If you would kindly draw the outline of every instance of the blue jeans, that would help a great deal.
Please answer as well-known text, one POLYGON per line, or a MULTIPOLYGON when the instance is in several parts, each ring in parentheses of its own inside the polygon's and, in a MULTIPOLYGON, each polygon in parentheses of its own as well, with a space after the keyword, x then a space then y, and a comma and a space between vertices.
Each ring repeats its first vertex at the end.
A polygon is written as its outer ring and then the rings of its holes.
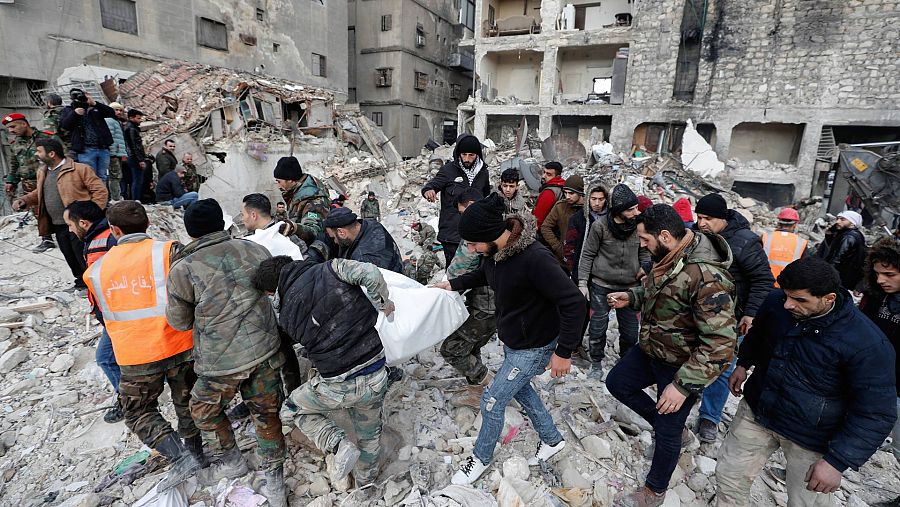
POLYGON ((187 192, 180 197, 179 197, 167 202, 161 202, 158 204, 168 204, 177 209, 182 207, 186 208, 198 200, 199 200, 199 196, 197 192, 187 192))
POLYGON ((110 153, 108 149, 93 147, 85 147, 85 151, 77 154, 77 161, 91 166, 94 170, 96 174, 104 183, 108 183, 108 173, 110 153))
POLYGON ((549 413, 530 382, 533 377, 543 373, 558 343, 554 341, 544 347, 531 349, 514 350, 504 345, 504 360, 493 381, 484 391, 481 401, 480 408, 483 420, 474 448, 474 456, 484 463, 490 463, 497 442, 500 437, 504 424, 506 406, 513 398, 521 404, 540 438, 545 444, 557 445, 563 438, 555 426, 549 413))
POLYGON ((131 194, 130 196, 132 200, 140 200, 143 190, 144 174, 145 170, 140 168, 139 163, 135 158, 129 158, 129 166, 131 170, 132 178, 131 194))
POLYGON ((655 400, 642 390, 656 384, 658 397, 672 381, 679 367, 667 364, 652 358, 643 352, 640 347, 632 347, 619 361, 608 374, 606 381, 607 388, 612 395, 651 424, 654 431, 655 449, 651 466, 645 481, 646 486, 658 493, 665 492, 680 456, 682 435, 686 420, 696 399, 694 395, 689 395, 677 412, 661 415, 657 412, 655 400))
MULTIPOLYGON (((710 385, 704 390, 699 411, 699 417, 711 421, 717 425, 721 420, 721 415, 730 393, 728 386, 730 378, 735 368, 737 356, 735 356, 728 368, 710 385)), ((738 336, 738 346, 742 343, 744 336, 738 336)))
MULTIPOLYGON (((591 301, 591 308, 594 312, 590 319, 589 328, 589 350, 591 361, 599 364, 605 356, 610 308, 607 302, 607 295, 616 291, 592 283, 590 291, 591 301)), ((619 324, 620 335, 619 339, 620 349, 620 357, 624 357, 628 349, 637 343, 639 328, 637 312, 628 308, 616 309, 616 317, 619 324)))
POLYGON ((95 358, 98 365, 107 377, 116 392, 119 390, 119 384, 121 377, 121 372, 116 360, 110 338, 105 328, 104 328, 97 345, 95 358))

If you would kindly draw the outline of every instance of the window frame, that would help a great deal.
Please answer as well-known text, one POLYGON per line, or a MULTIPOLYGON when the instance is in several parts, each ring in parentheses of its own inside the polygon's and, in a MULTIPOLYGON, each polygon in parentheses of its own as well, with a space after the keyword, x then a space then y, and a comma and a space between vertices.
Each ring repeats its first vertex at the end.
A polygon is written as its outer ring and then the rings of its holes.
POLYGON ((213 19, 200 16, 197 16, 196 21, 196 41, 198 46, 221 51, 228 51, 228 29, 225 23, 213 19), (217 27, 221 26, 224 34, 224 47, 220 47, 209 41, 205 40, 202 36, 202 25, 205 24, 210 27, 217 27))
POLYGON ((137 12, 136 0, 99 0, 99 5, 102 28, 137 36, 139 33, 139 22, 137 12), (117 12, 113 12, 117 7, 130 5, 131 9, 130 15, 133 15, 133 31, 129 30, 129 26, 124 25, 132 22, 130 19, 127 20, 117 12))

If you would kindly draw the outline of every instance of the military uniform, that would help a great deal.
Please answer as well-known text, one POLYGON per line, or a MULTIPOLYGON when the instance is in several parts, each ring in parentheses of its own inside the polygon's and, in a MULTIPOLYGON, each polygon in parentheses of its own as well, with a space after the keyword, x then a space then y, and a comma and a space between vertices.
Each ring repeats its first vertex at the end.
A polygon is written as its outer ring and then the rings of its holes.
POLYGON ((310 237, 314 237, 324 232, 323 220, 327 217, 330 204, 330 200, 327 189, 315 178, 309 174, 305 174, 295 188, 282 193, 284 201, 287 206, 288 219, 298 224, 298 232, 310 237))
POLYGON ((46 110, 43 115, 43 125, 45 131, 55 134, 63 144, 68 156, 68 154, 71 150, 71 136, 69 132, 60 128, 59 124, 61 112, 65 106, 55 106, 46 110))
MULTIPOLYGON (((480 357, 480 351, 495 334, 497 329, 495 317, 494 295, 490 287, 480 287, 470 290, 466 295, 466 303, 470 314, 468 319, 442 343, 440 350, 442 357, 452 366, 465 376, 469 383, 475 385, 483 381, 488 372, 480 357)), ((481 255, 476 252, 470 252, 464 240, 447 269, 448 278, 453 279, 478 269, 481 263, 481 255)))
POLYGON ((421 221, 417 232, 416 243, 424 249, 430 249, 437 239, 437 235, 433 227, 421 221))
POLYGON ((32 129, 34 134, 30 137, 16 137, 14 141, 10 144, 10 172, 6 178, 6 183, 11 184, 15 186, 21 183, 22 187, 22 194, 26 194, 36 189, 37 171, 42 164, 36 155, 36 140, 44 138, 54 138, 54 136, 43 132, 36 129, 32 129))
POLYGON ((199 192, 199 188, 201 183, 200 175, 198 174, 196 166, 192 163, 184 163, 183 161, 181 165, 185 168, 185 174, 182 179, 186 192, 199 192))
POLYGON ((369 199, 367 198, 362 201, 360 208, 360 215, 362 219, 373 219, 380 222, 380 207, 378 199, 369 199))

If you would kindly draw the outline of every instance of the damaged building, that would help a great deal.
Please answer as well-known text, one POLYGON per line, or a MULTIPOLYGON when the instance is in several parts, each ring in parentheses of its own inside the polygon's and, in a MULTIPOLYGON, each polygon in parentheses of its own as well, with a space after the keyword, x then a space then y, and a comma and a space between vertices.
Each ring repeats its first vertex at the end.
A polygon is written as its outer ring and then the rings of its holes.
POLYGON ((514 134, 523 117, 542 139, 559 133, 586 141, 595 127, 618 151, 681 152, 681 139, 689 119, 731 169, 735 190, 778 206, 814 194, 832 196, 831 209, 843 204, 848 186, 836 172, 836 145, 900 140, 900 92, 895 85, 900 47, 896 21, 900 6, 898 0, 813 2, 802 0, 755 1, 643 0, 585 1, 535 0, 478 0, 475 6, 476 28, 472 37, 459 44, 475 52, 477 84, 474 96, 459 108, 460 129, 499 143, 514 134))

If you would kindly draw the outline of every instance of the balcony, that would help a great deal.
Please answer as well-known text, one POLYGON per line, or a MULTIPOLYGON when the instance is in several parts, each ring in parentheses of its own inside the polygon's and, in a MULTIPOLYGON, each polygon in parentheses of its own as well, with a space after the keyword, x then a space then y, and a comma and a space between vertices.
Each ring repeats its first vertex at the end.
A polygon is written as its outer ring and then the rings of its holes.
POLYGON ((468 52, 456 50, 449 55, 447 65, 452 70, 459 72, 474 72, 474 55, 468 52))

